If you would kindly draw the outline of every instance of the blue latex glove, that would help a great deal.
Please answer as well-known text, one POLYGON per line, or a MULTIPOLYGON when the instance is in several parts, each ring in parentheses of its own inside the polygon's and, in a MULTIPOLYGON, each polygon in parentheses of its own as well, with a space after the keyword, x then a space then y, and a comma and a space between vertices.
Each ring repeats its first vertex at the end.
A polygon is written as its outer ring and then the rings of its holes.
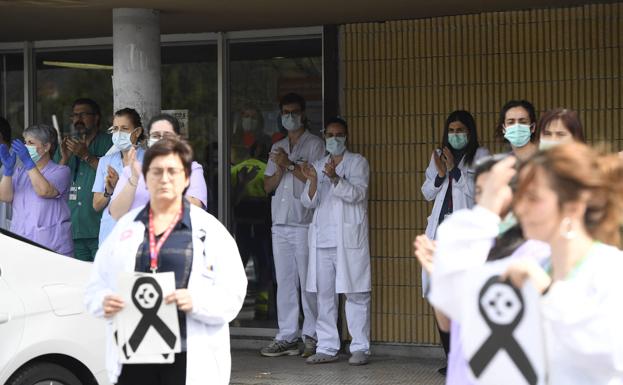
POLYGON ((12 142, 12 148, 14 152, 15 152, 22 162, 26 170, 28 171, 35 167, 35 163, 30 156, 28 149, 22 141, 18 139, 14 139, 12 142))
POLYGON ((14 152, 10 152, 8 147, 4 144, 0 144, 0 160, 4 166, 3 173, 6 176, 12 176, 14 172, 17 157, 14 152))

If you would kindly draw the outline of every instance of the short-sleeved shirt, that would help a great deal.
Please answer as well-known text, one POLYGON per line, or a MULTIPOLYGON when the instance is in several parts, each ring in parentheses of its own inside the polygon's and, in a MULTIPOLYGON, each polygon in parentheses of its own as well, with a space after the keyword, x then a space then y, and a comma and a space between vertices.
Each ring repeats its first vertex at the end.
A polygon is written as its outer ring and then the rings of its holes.
MULTIPOLYGON (((99 234, 100 222, 102 213, 94 210, 93 205, 93 196, 92 187, 94 183, 96 175, 96 170, 90 166, 87 162, 72 154, 67 165, 71 171, 71 177, 70 198, 68 202, 71 213, 72 229, 72 235, 73 239, 82 239, 97 238, 99 234)), ((111 135, 103 132, 99 131, 95 137, 88 145, 88 151, 91 155, 99 158, 103 157, 112 145, 111 135)), ((54 158, 57 163, 61 156, 58 148, 54 158)))
MULTIPOLYGON (((187 197, 192 197, 201 201, 206 209, 208 197, 207 194, 207 187, 203 173, 203 167, 198 162, 192 162, 191 168, 190 183, 185 195, 187 197)), ((134 199, 131 205, 130 210, 146 205, 150 201, 150 196, 145 183, 144 177, 141 172, 137 185, 134 199)), ((129 165, 123 170, 112 197, 111 201, 115 199, 121 192, 131 177, 131 170, 129 165)))
MULTIPOLYGON (((115 152, 100 158, 92 190, 93 193, 105 193, 105 178, 108 172, 108 168, 109 164, 121 177, 124 167, 123 160, 121 152, 115 152)), ((111 217, 107 207, 105 207, 101 216, 99 235, 99 244, 101 245, 112 230, 117 222, 111 217)), ((142 162, 144 154, 144 149, 138 146, 136 156, 138 161, 142 162)), ((119 183, 116 184, 115 191, 119 187, 119 183)))
MULTIPOLYGON (((193 256, 192 231, 190 216, 190 204, 185 198, 183 201, 183 216, 163 244, 158 255, 158 272, 174 272, 176 289, 187 288, 192 266, 193 256)), ((135 271, 140 272, 151 272, 150 268, 151 256, 149 244, 149 214, 150 206, 148 203, 144 209, 140 211, 135 220, 141 221, 145 226, 144 240, 136 255, 135 271)), ((182 342, 182 349, 186 351, 186 325, 184 312, 178 310, 178 317, 182 342)), ((162 234, 156 236, 156 242, 158 242, 162 234)))
MULTIPOLYGON (((305 183, 294 176, 292 172, 286 170, 271 200, 271 212, 273 225, 308 226, 312 219, 312 211, 304 207, 300 201, 300 196, 304 188, 305 183)), ((302 135, 295 146, 291 150, 288 136, 272 145, 271 153, 281 146, 288 155, 288 158, 293 162, 298 164, 307 162, 311 163, 323 157, 325 153, 325 148, 324 141, 320 138, 306 131, 302 135)), ((271 160, 269 160, 265 171, 265 176, 271 176, 276 173, 278 166, 271 160)))
POLYGON ((40 244, 60 254, 69 255, 73 254, 73 242, 71 234, 71 215, 67 201, 71 180, 70 169, 66 166, 59 165, 50 160, 40 171, 43 176, 59 193, 55 198, 41 198, 35 191, 27 171, 23 166, 17 168, 12 178, 13 196, 12 206, 13 210, 13 217, 11 223, 11 231, 40 244))

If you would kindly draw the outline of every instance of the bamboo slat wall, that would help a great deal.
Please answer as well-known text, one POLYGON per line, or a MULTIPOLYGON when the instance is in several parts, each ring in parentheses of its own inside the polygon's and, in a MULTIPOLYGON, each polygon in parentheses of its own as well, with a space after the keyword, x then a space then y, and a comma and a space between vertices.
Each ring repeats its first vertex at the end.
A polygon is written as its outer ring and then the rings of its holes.
POLYGON ((500 107, 509 99, 524 98, 532 101, 539 112, 561 106, 579 110, 589 141, 608 141, 616 150, 622 149, 623 101, 621 86, 623 82, 623 3, 570 8, 534 10, 348 25, 342 26, 340 32, 341 110, 349 122, 352 148, 366 156, 371 163, 370 208, 373 278, 372 337, 374 341, 398 343, 439 343, 430 309, 421 298, 420 269, 411 251, 413 236, 424 232, 431 205, 424 201, 420 191, 424 172, 434 147, 438 145, 446 116, 455 109, 468 109, 476 118, 482 144, 497 152, 502 148, 493 141, 493 132, 500 107))

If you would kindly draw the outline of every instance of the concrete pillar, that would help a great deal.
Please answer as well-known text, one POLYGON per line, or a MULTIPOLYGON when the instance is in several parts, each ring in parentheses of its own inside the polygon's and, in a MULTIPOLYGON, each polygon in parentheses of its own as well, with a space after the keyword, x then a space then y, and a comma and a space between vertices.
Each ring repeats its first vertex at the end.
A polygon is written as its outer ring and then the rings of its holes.
POLYGON ((136 109, 141 116, 144 125, 146 125, 149 119, 161 111, 161 81, 160 28, 159 11, 150 9, 116 8, 113 12, 113 87, 114 111, 127 107, 136 109))

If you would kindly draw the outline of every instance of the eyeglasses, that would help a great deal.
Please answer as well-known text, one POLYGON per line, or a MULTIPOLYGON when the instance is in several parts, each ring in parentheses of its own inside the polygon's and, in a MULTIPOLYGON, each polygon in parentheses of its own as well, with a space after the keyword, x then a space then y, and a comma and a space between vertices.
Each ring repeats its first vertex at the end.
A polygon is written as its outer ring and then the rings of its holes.
POLYGON ((69 115, 70 119, 83 119, 87 116, 94 115, 96 115, 96 113, 90 112, 81 112, 77 113, 72 113, 69 115))
POLYGON ((135 131, 136 129, 135 127, 134 129, 123 127, 112 126, 106 131, 110 134, 113 134, 119 132, 119 131, 127 133, 131 133, 135 131))
POLYGON ((173 167, 166 168, 154 167, 150 167, 148 170, 148 174, 153 176, 154 177, 159 179, 163 177, 165 172, 170 176, 172 177, 176 177, 180 175, 184 172, 184 168, 171 168, 173 167))
POLYGON ((170 132, 165 132, 163 133, 159 132, 155 132, 151 134, 150 133, 149 138, 154 140, 169 139, 175 139, 179 136, 177 134, 170 132))

